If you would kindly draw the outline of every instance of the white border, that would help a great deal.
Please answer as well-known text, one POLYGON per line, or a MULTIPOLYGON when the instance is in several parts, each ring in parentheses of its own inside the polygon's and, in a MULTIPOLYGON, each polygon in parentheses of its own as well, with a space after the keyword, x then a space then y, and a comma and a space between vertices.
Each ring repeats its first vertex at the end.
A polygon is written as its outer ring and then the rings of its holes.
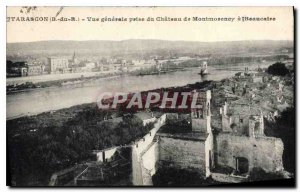
MULTIPOLYGON (((6 76, 5 72, 6 54, 6 6, 70 6, 294 6, 299 9, 299 1, 294 0, 275 0, 271 1, 265 0, 247 0, 243 1, 239 0, 229 0, 225 1, 215 0, 200 1, 192 0, 186 0, 182 1, 178 0, 154 0, 150 1, 132 0, 117 0, 113 1, 109 0, 103 0, 99 1, 93 0, 85 0, 67 1, 63 2, 59 0, 36 1, 32 0, 12 0, 5 2, 0 0, 0 21, 1 25, 0 31, 1 43, 0 47, 1 57, 1 69, 0 84, 2 89, 0 97, 1 101, 0 115, 1 127, 0 126, 1 132, 0 136, 1 156, 0 163, 1 167, 0 186, 0 191, 13 190, 6 186, 6 111, 6 76)), ((82 190, 84 191, 97 190, 109 191, 117 189, 108 188, 104 189, 94 188, 93 189, 87 188, 86 189, 80 188, 76 189, 72 188, 71 190, 82 190)), ((217 191, 222 190, 221 188, 213 189, 205 188, 204 190, 208 189, 212 191, 217 191)), ((116 190, 128 191, 134 189, 126 188, 124 189, 120 188, 116 190)), ((243 189, 237 188, 236 190, 250 191, 252 189, 243 189)), ((21 191, 31 191, 33 188, 26 188, 21 191)), ((61 189, 61 188, 54 191, 59 191, 70 190, 70 188, 66 189, 61 189)), ((51 190, 51 188, 45 188, 37 190, 51 190)), ((162 189, 165 191, 172 191, 175 189, 162 189)), ((300 120, 300 114, 297 112, 297 119, 300 120)), ((299 19, 296 19, 297 23, 296 27, 299 26, 299 19)), ((299 76, 299 67, 297 67, 297 76, 299 76)), ((299 90, 299 83, 297 80, 297 90, 299 90)), ((299 183, 299 177, 297 173, 297 183, 299 183)), ((259 189, 270 191, 275 189, 259 189)), ((281 191, 290 190, 288 189, 278 189, 281 191)), ((297 138, 299 138, 299 129, 297 132, 297 138)), ((227 190, 235 190, 234 188, 226 189, 227 190)), ((297 49, 297 55, 299 55, 299 49, 297 49)), ((299 151, 297 150, 297 160, 299 151)), ((149 189, 139 189, 137 190, 147 190, 149 189)), ((150 190, 159 190, 154 188, 150 190)), ((297 93, 298 97, 295 99, 298 100, 299 96, 297 93)), ((299 147, 297 142, 297 149, 299 147)), ((257 188, 252 190, 258 190, 257 188)), ((297 103, 296 110, 298 107, 297 103)), ((295 166, 298 168, 299 165, 295 166)))

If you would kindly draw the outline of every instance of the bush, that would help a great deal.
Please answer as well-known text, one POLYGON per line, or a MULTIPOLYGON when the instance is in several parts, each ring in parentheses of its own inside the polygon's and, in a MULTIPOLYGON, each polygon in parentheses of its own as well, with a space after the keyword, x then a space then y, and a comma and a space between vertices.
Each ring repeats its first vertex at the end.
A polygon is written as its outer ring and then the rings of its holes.
POLYGON ((284 76, 288 74, 289 74, 289 70, 286 68, 285 64, 278 62, 268 67, 267 72, 268 73, 274 75, 280 76, 284 76))

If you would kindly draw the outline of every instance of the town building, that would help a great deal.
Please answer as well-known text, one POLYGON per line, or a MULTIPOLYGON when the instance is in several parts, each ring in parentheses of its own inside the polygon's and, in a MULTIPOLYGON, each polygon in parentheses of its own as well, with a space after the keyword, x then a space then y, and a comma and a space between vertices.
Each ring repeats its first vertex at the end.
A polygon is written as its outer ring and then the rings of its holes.
POLYGON ((229 107, 229 106, 226 101, 224 105, 221 109, 222 121, 222 131, 225 132, 229 132, 236 135, 240 135, 253 136, 255 137, 264 135, 264 127, 263 116, 262 111, 256 108, 252 108, 250 105, 244 104, 236 104, 233 106, 229 107))
POLYGON ((156 117, 153 116, 153 113, 147 112, 139 112, 133 115, 138 118, 138 119, 142 121, 143 126, 145 126, 150 123, 154 123, 156 121, 156 117))
POLYGON ((30 61, 28 64, 28 76, 43 75, 45 71, 45 67, 42 63, 42 62, 35 60, 34 61, 30 61))
POLYGON ((54 74, 57 73, 65 73, 69 71, 69 63, 68 59, 63 58, 49 57, 47 59, 47 65, 50 66, 50 71, 51 75, 53 72, 54 74))
POLYGON ((145 60, 141 60, 137 59, 136 60, 132 60, 132 64, 135 66, 143 66, 145 64, 145 60))

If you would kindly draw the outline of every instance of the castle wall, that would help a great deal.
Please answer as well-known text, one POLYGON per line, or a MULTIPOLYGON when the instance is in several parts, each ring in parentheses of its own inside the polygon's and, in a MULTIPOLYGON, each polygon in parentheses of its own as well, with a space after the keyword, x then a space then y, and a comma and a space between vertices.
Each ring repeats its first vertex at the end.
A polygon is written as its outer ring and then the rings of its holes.
POLYGON ((211 174, 210 169, 211 171, 211 169, 214 165, 214 154, 213 145, 214 147, 213 139, 213 135, 211 134, 209 134, 205 142, 205 173, 206 177, 209 177, 211 174))
POLYGON ((280 138, 266 137, 257 137, 237 136, 226 133, 219 133, 216 137, 216 141, 217 145, 215 150, 217 150, 217 164, 222 165, 229 166, 235 169, 236 167, 236 157, 244 157, 248 159, 249 165, 249 171, 255 167, 259 167, 264 169, 265 171, 270 172, 279 171, 283 169, 282 160, 283 148, 283 144, 280 138))
POLYGON ((231 118, 225 115, 222 115, 222 130, 225 132, 232 132, 232 130, 230 126, 232 122, 231 123, 231 118))
POLYGON ((159 157, 159 153, 158 142, 154 142, 147 151, 143 154, 141 158, 142 164, 142 173, 143 185, 152 185, 152 177, 156 172, 156 162, 158 161, 159 157))
POLYGON ((205 142, 203 141, 196 141, 190 140, 176 139, 168 137, 160 137, 159 146, 159 160, 162 161, 167 162, 174 166, 179 168, 184 169, 192 168, 197 169, 205 175, 205 165, 206 161, 205 156, 205 142))
POLYGON ((156 123, 154 124, 154 128, 150 130, 150 132, 144 136, 144 137, 137 141, 133 144, 133 148, 140 154, 146 149, 147 149, 152 142, 154 138, 156 133, 162 125, 164 125, 166 120, 166 116, 165 114, 158 118, 156 123))
POLYGON ((140 157, 138 152, 136 152, 138 151, 133 149, 135 148, 133 145, 132 150, 132 181, 133 185, 143 185, 142 172, 142 166, 140 162, 140 157))
MULTIPOLYGON (((154 128, 146 135, 141 139, 135 142, 132 146, 132 179, 133 185, 145 185, 143 181, 143 177, 146 177, 144 167, 143 162, 143 155, 150 156, 154 153, 150 151, 152 150, 156 151, 155 150, 155 148, 151 149, 151 147, 153 147, 153 140, 157 131, 158 131, 161 126, 165 123, 166 119, 166 115, 165 114, 158 118, 156 123, 154 124, 154 128)), ((148 168, 152 166, 147 160, 145 163, 148 168)), ((156 161, 152 162, 156 164, 156 161)), ((154 158, 150 159, 153 160, 153 159, 154 158)))

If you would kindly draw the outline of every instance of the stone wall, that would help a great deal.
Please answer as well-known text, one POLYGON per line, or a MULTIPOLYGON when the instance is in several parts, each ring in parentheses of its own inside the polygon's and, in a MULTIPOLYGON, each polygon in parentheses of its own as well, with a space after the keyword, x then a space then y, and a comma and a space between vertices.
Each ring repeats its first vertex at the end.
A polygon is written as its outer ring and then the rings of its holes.
POLYGON ((229 133, 219 133, 216 137, 216 144, 215 148, 217 157, 217 164, 231 167, 235 169, 236 167, 236 157, 243 157, 248 159, 249 165, 249 171, 255 167, 259 167, 263 169, 268 172, 271 172, 283 170, 282 160, 283 148, 283 144, 280 138, 266 137, 258 137, 236 136, 229 133))
MULTIPOLYGON (((134 148, 132 151, 132 181, 133 185, 143 185, 142 172, 142 166, 140 162, 140 158, 139 154, 136 149, 135 151, 134 148)), ((133 148, 135 147, 131 147, 133 148)))
POLYGON ((192 130, 194 131, 207 133, 205 132, 211 132, 211 128, 210 121, 211 123, 211 118, 210 116, 206 116, 204 119, 198 118, 200 119, 196 118, 192 118, 191 121, 192 119, 192 130))
POLYGON ((159 144, 159 160, 162 161, 170 163, 171 166, 174 166, 182 169, 186 169, 190 168, 197 169, 205 175, 205 142, 203 141, 196 141, 190 140, 176 139, 168 137, 160 137, 159 144))
POLYGON ((132 146, 132 181, 133 185, 145 185, 150 183, 149 179, 145 179, 148 181, 145 184, 143 178, 149 177, 148 176, 147 170, 150 169, 150 170, 155 169, 151 166, 154 166, 156 162, 154 153, 157 148, 156 146, 156 149, 154 143, 154 138, 156 133, 160 128, 161 126, 165 124, 166 118, 166 113, 159 118, 157 120, 155 124, 154 123, 154 128, 146 135, 141 139, 135 142, 132 146), (147 157, 151 157, 152 164, 147 161, 145 157, 143 158, 144 154, 147 157), (144 166, 144 162, 146 166, 145 168, 144 166))
POLYGON ((159 159, 159 155, 158 142, 153 142, 153 143, 145 153, 141 155, 142 174, 143 180, 143 185, 152 185, 152 177, 156 172, 157 166, 156 168, 156 163, 159 159))
POLYGON ((231 117, 229 117, 226 115, 222 115, 222 131, 225 132, 232 132, 232 128, 230 126, 232 123, 231 117))
POLYGON ((213 135, 211 134, 209 134, 205 142, 205 176, 208 177, 211 175, 211 170, 214 166, 214 147, 213 149, 214 144, 213 139, 213 135))

